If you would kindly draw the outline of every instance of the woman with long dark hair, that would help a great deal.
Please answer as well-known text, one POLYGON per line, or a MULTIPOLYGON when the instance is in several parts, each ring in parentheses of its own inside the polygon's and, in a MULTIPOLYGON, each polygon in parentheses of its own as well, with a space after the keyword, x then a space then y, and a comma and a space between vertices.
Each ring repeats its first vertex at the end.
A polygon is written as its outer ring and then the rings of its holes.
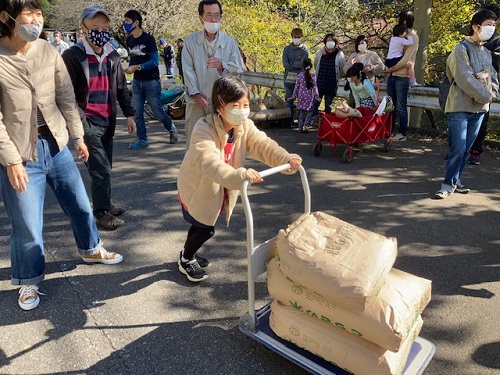
POLYGON ((309 59, 305 59, 302 64, 302 71, 298 74, 295 87, 292 96, 286 100, 292 101, 296 98, 298 99, 298 103, 297 107, 299 111, 298 125, 299 131, 307 133, 312 125, 314 118, 315 103, 320 101, 316 80, 316 74, 311 73, 312 65, 312 61, 309 59))
POLYGON ((371 82, 367 77, 365 73, 363 64, 359 63, 355 63, 351 68, 347 70, 346 75, 348 81, 350 86, 350 90, 353 96, 355 103, 355 107, 357 108, 361 107, 370 109, 375 110, 376 100, 376 93, 374 88, 371 82))

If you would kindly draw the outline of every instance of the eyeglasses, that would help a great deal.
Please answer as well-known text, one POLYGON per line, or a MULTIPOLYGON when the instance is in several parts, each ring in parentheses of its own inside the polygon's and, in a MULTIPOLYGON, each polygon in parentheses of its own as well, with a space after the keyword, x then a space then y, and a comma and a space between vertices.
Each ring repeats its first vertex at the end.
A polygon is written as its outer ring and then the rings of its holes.
POLYGON ((218 13, 212 14, 213 13, 203 14, 203 18, 210 21, 220 21, 221 17, 221 14, 218 13))
POLYGON ((20 14, 20 16, 25 17, 29 17, 33 18, 38 17, 43 17, 43 15, 42 10, 23 10, 20 14))

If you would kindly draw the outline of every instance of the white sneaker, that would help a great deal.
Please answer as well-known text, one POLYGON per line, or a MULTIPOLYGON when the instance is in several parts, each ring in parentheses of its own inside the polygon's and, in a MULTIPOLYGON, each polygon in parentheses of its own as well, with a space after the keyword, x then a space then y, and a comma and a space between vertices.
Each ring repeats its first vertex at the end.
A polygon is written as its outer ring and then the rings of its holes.
POLYGON ((407 140, 406 136, 402 135, 401 133, 397 133, 393 138, 393 141, 399 142, 403 142, 407 140))
POLYGON ((440 190, 436 192, 434 196, 436 200, 437 199, 444 199, 448 197, 453 193, 452 191, 444 190, 440 190))
POLYGON ((35 308, 39 305, 40 300, 39 295, 45 295, 38 291, 38 285, 24 285, 19 289, 19 294, 18 303, 21 308, 26 311, 31 310, 35 308))

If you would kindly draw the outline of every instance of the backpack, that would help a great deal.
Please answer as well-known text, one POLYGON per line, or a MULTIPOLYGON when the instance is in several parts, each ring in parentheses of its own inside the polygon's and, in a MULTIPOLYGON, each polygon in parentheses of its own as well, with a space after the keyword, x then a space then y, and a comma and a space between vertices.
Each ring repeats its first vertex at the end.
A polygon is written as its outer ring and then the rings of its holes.
MULTIPOLYGON (((441 83, 439 87, 439 96, 438 98, 440 107, 444 111, 451 86, 454 84, 454 79, 450 81, 445 71, 441 83)), ((460 42, 460 44, 463 44, 470 59, 470 52, 468 44, 463 42, 460 42)))

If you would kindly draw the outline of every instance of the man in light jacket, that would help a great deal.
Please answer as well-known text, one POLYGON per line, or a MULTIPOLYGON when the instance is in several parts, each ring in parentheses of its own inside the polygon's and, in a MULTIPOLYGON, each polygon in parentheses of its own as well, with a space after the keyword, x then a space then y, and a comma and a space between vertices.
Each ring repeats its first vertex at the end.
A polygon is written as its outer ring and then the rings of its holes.
POLYGON ((190 136, 193 128, 198 119, 211 112, 211 95, 214 82, 219 78, 231 74, 240 73, 244 70, 240 52, 237 42, 228 35, 220 30, 222 15, 222 8, 220 2, 216 0, 204 0, 199 3, 198 10, 200 22, 203 26, 203 30, 192 33, 185 38, 182 53, 182 68, 186 90, 186 100, 187 98, 185 129, 186 137, 186 148, 189 148, 190 136))

